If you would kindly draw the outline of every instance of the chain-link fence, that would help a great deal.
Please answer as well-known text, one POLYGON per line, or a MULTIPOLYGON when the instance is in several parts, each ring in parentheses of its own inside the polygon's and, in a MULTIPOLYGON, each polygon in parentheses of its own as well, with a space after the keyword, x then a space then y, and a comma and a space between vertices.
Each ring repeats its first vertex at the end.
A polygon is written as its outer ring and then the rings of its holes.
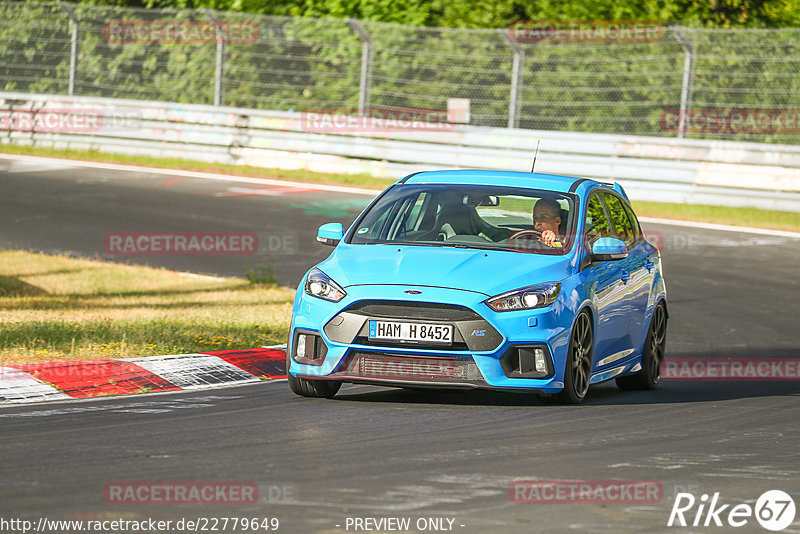
POLYGON ((154 100, 276 110, 365 110, 403 109, 446 110, 451 97, 470 100, 470 124, 501 127, 800 143, 800 29, 764 30, 711 30, 674 27, 662 28, 658 38, 643 40, 515 39, 514 30, 474 30, 410 27, 354 20, 273 17, 202 10, 148 10, 60 3, 0 3, 0 89, 7 91, 154 100))

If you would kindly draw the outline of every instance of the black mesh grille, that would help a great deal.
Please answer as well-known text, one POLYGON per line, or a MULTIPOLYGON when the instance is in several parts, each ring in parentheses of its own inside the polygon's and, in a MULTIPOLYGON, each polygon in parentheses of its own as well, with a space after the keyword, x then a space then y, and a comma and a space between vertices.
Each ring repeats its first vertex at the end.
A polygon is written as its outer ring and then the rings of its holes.
POLYGON ((356 302, 345 310, 365 316, 404 319, 410 319, 440 321, 457 321, 482 320, 481 316, 468 308, 462 306, 436 303, 376 300, 356 302))
POLYGON ((477 366, 472 358, 433 357, 410 356, 375 352, 353 351, 330 377, 335 378, 356 378, 386 380, 398 382, 408 381, 472 383, 483 382, 483 378, 477 366))

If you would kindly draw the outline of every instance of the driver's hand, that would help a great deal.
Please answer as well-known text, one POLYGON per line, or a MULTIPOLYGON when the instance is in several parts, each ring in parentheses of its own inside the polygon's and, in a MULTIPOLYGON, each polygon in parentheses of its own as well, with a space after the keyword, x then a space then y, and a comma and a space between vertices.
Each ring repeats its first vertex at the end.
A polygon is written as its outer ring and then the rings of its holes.
POLYGON ((547 247, 552 247, 557 238, 556 234, 551 230, 545 230, 542 234, 540 239, 547 247))

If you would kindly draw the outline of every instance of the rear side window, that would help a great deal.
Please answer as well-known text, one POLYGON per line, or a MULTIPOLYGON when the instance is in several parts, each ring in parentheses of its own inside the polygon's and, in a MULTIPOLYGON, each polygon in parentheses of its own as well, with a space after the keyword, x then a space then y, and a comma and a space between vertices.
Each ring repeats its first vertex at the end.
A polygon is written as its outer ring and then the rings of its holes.
POLYGON ((611 219, 614 229, 617 238, 621 239, 629 248, 636 240, 636 233, 633 225, 625 209, 623 202, 616 196, 609 194, 603 194, 603 198, 608 209, 608 213, 611 219))
POLYGON ((642 234, 641 226, 635 214, 632 209, 628 205, 624 205, 625 210, 632 224, 635 235, 636 242, 638 241, 642 234))
POLYGON ((602 204, 598 195, 596 194, 591 196, 587 204, 585 227, 585 233, 586 244, 589 250, 596 240, 602 237, 614 237, 611 229, 602 204))

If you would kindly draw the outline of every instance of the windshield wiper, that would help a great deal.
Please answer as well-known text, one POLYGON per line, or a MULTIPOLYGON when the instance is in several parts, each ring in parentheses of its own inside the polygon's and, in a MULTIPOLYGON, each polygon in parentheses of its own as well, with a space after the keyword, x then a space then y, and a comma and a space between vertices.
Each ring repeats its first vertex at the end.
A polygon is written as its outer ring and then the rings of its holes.
POLYGON ((451 243, 443 242, 436 246, 452 248, 470 249, 483 250, 496 250, 495 248, 489 247, 484 247, 472 245, 463 244, 459 243, 451 243))
POLYGON ((496 250, 496 249, 458 243, 436 242, 386 242, 376 241, 374 242, 366 242, 361 244, 372 245, 382 245, 405 246, 439 247, 458 248, 464 249, 491 250, 496 250))
POLYGON ((385 242, 376 241, 372 242, 359 243, 361 244, 370 245, 382 245, 405 246, 425 246, 429 247, 438 246, 440 245, 434 243, 416 242, 385 242))

